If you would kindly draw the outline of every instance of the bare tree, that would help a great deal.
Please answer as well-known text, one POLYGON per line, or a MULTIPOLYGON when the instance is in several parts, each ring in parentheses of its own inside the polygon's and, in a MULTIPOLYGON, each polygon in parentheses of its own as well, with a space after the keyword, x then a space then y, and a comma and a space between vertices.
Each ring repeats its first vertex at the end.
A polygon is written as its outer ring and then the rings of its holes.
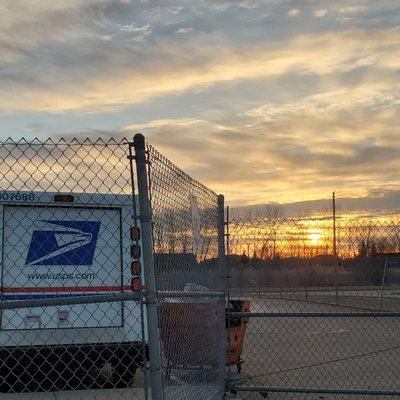
POLYGON ((247 219, 251 220, 260 219, 280 219, 286 217, 283 208, 281 207, 265 204, 264 205, 244 206, 245 207, 236 208, 231 210, 231 216, 234 218, 247 219))

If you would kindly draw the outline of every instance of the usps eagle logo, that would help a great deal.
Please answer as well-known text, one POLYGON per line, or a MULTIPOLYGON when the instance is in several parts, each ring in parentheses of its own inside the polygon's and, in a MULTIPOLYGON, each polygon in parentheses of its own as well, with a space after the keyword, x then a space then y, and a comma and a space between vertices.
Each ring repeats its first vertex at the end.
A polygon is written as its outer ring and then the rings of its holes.
POLYGON ((42 229, 33 231, 25 265, 91 265, 93 261, 98 236, 100 227, 100 222, 96 221, 63 221, 45 220, 47 221, 39 221, 44 224, 42 229))

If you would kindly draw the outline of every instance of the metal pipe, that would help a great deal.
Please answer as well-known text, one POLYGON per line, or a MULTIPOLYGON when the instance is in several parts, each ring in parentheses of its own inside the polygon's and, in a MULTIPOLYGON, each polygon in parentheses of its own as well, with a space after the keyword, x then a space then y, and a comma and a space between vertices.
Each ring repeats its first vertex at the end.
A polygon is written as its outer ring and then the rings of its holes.
MULTIPOLYGON (((225 248, 225 232, 224 209, 224 197, 221 193, 218 197, 218 273, 219 271, 218 277, 222 275, 222 271, 226 271, 225 248)), ((223 290, 226 290, 225 286, 223 290)))
POLYGON ((240 386, 234 386, 233 389, 237 391, 256 392, 264 392, 287 393, 302 393, 317 394, 360 395, 387 396, 396 396, 400 395, 400 390, 384 390, 362 389, 345 389, 323 388, 312 388, 290 387, 270 387, 266 386, 246 385, 242 385, 240 386))
MULTIPOLYGON (((226 221, 223 223, 226 227, 226 253, 227 257, 225 258, 226 270, 226 275, 227 297, 226 301, 227 307, 227 330, 228 330, 226 347, 227 355, 229 354, 231 347, 230 331, 231 325, 231 319, 230 296, 231 296, 230 289, 230 277, 231 277, 229 269, 230 263, 229 265, 230 245, 230 235, 229 230, 230 226, 229 211, 229 205, 226 208, 226 221)), ((227 374, 226 390, 228 393, 230 389, 231 375, 231 365, 232 364, 228 363, 227 374)))
POLYGON ((240 317, 247 318, 251 317, 258 318, 270 317, 275 318, 342 318, 346 317, 353 318, 376 317, 400 317, 400 312, 388 312, 372 311, 370 312, 307 312, 241 312, 232 312, 230 316, 236 317, 240 317))
POLYGON ((162 365, 161 351, 157 307, 158 303, 153 250, 152 225, 150 204, 148 179, 147 175, 145 141, 143 134, 135 134, 133 146, 134 144, 138 187, 139 209, 142 238, 142 244, 143 264, 145 280, 145 292, 147 317, 149 350, 150 372, 151 395, 153 400, 163 400, 162 365))
MULTIPOLYGON (((343 293, 350 292, 377 292, 381 290, 381 284, 378 286, 352 287, 350 285, 349 287, 341 286, 340 292, 345 292, 343 293)), ((283 291, 285 293, 301 293, 305 292, 306 288, 300 287, 298 288, 288 288, 284 290, 281 288, 269 288, 264 291, 264 293, 279 293, 283 291)), ((330 291, 333 295, 336 290, 331 287, 308 287, 309 292, 315 292, 313 293, 323 292, 325 293, 330 291)), ((396 290, 400 290, 399 286, 391 286, 391 289, 396 290)))
MULTIPOLYGON (((223 287, 224 293, 224 308, 225 306, 225 295, 228 300, 228 315, 227 315, 229 321, 229 276, 227 262, 225 252, 226 252, 225 245, 225 214, 224 195, 220 194, 218 197, 218 268, 219 273, 218 276, 221 276, 224 270, 224 283, 223 287)), ((225 368, 226 358, 230 349, 230 344, 229 333, 228 334, 228 338, 226 338, 225 323, 224 321, 221 321, 222 325, 221 340, 221 345, 223 349, 223 360, 221 360, 224 366, 225 375, 224 377, 225 388, 227 392, 230 389, 226 386, 230 381, 231 377, 230 372, 230 367, 228 364, 228 369, 225 368)), ((228 332, 230 327, 230 323, 228 320, 227 324, 228 332)))
MULTIPOLYGON (((145 320, 145 307, 143 303, 143 296, 140 302, 140 315, 141 328, 142 350, 143 364, 142 369, 144 380, 144 399, 148 400, 149 390, 148 380, 147 361, 146 336, 144 318, 145 320)), ((128 143, 129 161, 130 172, 131 178, 132 202, 134 223, 135 228, 139 228, 138 223, 139 219, 137 214, 138 208, 137 210, 134 175, 135 177, 134 168, 134 159, 132 149, 133 148, 132 143, 128 143)), ((140 235, 138 235, 135 242, 137 246, 140 246, 140 235)))
POLYGON ((333 192, 332 195, 332 206, 333 228, 333 245, 334 267, 334 281, 336 293, 336 305, 339 305, 339 300, 338 279, 338 264, 337 249, 337 245, 336 224, 336 199, 335 192, 333 192))
POLYGON ((225 296, 224 292, 200 291, 193 292, 187 291, 159 291, 158 293, 159 297, 181 298, 192 298, 211 297, 224 298, 225 296))
MULTIPOLYGON (((225 221, 225 211, 224 196, 219 194, 218 199, 218 256, 220 268, 220 271, 224 271, 224 289, 227 301, 226 304, 227 305, 226 326, 227 332, 224 331, 224 360, 225 363, 230 350, 230 309, 230 293, 229 270, 226 254, 229 248, 228 238, 229 228, 228 223, 229 213, 229 209, 227 206, 226 218, 227 216, 227 221, 225 221), (225 244, 225 240, 227 239, 226 247, 225 244)), ((228 362, 228 367, 226 370, 226 376, 224 377, 226 385, 226 391, 230 391, 228 385, 231 379, 231 367, 228 362)))
POLYGON ((335 192, 333 192, 332 195, 332 210, 333 228, 333 254, 336 258, 337 255, 337 251, 336 234, 336 199, 335 192))
POLYGON ((142 292, 128 292, 126 293, 117 293, 97 295, 77 295, 73 297, 64 297, 37 299, 2 301, 0 301, 0 309, 4 310, 7 309, 31 308, 38 307, 57 306, 66 305, 100 303, 128 301, 140 301, 143 295, 142 292))

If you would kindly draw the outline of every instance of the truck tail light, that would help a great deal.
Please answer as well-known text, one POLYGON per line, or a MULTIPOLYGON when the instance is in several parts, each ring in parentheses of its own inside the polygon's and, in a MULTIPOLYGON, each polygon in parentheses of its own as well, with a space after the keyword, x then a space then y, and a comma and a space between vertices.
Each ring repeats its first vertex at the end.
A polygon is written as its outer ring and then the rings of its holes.
POLYGON ((139 291, 143 289, 143 287, 141 283, 141 281, 139 277, 133 277, 131 281, 131 287, 132 291, 139 291))
POLYGON ((137 259, 139 259, 141 254, 141 250, 140 246, 136 245, 131 245, 131 257, 137 259))
POLYGON ((132 275, 140 275, 141 270, 141 266, 139 262, 135 261, 132 261, 131 264, 131 271, 132 275))
POLYGON ((140 229, 136 227, 131 227, 130 234, 131 240, 136 241, 138 241, 140 238, 140 229))

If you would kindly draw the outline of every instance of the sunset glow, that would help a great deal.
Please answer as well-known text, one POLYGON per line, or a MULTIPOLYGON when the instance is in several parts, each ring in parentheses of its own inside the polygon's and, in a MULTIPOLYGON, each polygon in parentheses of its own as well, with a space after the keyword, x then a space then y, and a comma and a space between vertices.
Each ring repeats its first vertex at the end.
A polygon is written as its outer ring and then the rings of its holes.
POLYGON ((298 1, 294 9, 289 2, 262 0, 219 1, 214 0, 157 2, 122 0, 76 0, 65 2, 31 1, 23 7, 13 0, 3 0, 0 5, 0 32, 4 46, 0 45, 1 84, 0 89, 0 138, 80 136, 131 138, 139 131, 162 152, 191 175, 226 196, 231 206, 272 203, 283 204, 329 198, 334 189, 342 199, 364 198, 364 203, 353 206, 365 210, 393 209, 399 201, 388 203, 387 198, 396 199, 399 194, 400 141, 399 126, 400 7, 396 0, 382 2, 346 0, 340 2, 298 1))
POLYGON ((310 234, 310 238, 311 244, 315 246, 319 244, 318 243, 321 237, 321 234, 316 232, 310 234))

